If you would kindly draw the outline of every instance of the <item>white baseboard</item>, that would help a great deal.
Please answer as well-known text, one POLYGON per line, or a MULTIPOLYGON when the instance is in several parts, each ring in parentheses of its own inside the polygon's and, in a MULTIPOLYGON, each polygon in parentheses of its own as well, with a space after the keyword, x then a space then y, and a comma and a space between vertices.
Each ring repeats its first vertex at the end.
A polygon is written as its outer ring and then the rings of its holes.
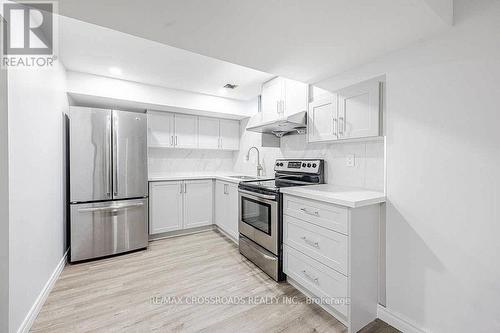
POLYGON ((154 242, 154 241, 177 237, 189 235, 205 232, 216 229, 217 228, 213 225, 205 225, 207 226, 203 226, 186 229, 179 230, 149 235, 149 242, 154 242))
POLYGON ((408 318, 402 315, 398 314, 383 306, 379 304, 377 310, 377 317, 383 321, 404 333, 428 333, 431 331, 418 327, 418 325, 408 318))
POLYGON ((238 238, 234 238, 231 234, 227 233, 226 231, 219 227, 220 226, 215 225, 215 228, 213 228, 228 238, 237 245, 239 244, 239 240, 238 238))
POLYGON ((40 311, 56 282, 63 270, 66 264, 69 248, 63 256, 53 272, 51 276, 40 293, 17 331, 19 333, 28 333, 32 326, 40 311))

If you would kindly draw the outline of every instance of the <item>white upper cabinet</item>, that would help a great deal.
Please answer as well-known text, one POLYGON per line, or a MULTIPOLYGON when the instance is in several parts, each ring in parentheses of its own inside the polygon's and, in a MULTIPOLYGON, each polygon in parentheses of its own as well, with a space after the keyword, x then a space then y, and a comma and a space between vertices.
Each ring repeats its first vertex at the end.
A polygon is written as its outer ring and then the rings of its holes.
POLYGON ((179 114, 175 114, 174 120, 175 126, 175 148, 185 148, 189 149, 198 148, 198 117, 196 116, 179 114))
POLYGON ((224 150, 239 150, 240 132, 240 126, 239 121, 229 120, 224 120, 220 119, 220 148, 224 150))
POLYGON ((310 103, 308 114, 308 136, 309 142, 314 142, 330 140, 334 140, 338 138, 337 134, 338 122, 337 124, 338 103, 337 94, 331 94, 323 97, 310 103))
POLYGON ((277 119, 280 115, 281 111, 281 104, 283 92, 283 78, 278 77, 264 83, 262 87, 261 100, 262 116, 262 120, 265 121, 277 119))
POLYGON ((174 147, 174 133, 173 135, 174 127, 174 114, 166 113, 159 113, 150 112, 148 115, 148 129, 149 147, 174 147))
POLYGON ((215 118, 203 117, 199 117, 199 127, 198 131, 199 149, 218 149, 220 145, 219 126, 219 119, 215 118))
POLYGON ((308 117, 308 138, 309 142, 315 142, 372 137, 380 136, 380 82, 376 80, 371 80, 345 88, 334 93, 320 94, 322 95, 309 104, 308 117))
POLYGON ((283 98, 284 102, 282 107, 284 108, 283 112, 285 117, 301 112, 304 112, 308 110, 309 96, 309 92, 308 85, 302 82, 286 79, 284 79, 283 98))
POLYGON ((304 83, 279 77, 278 77, 264 83, 262 87, 261 99, 262 119, 264 121, 276 120, 303 111, 307 111, 308 101, 308 85, 304 83))
POLYGON ((344 139, 351 138, 358 138, 375 136, 379 136, 380 100, 380 82, 376 81, 368 81, 363 83, 343 89, 338 92, 339 104, 339 128, 338 133, 340 138, 344 139))
POLYGON ((239 150, 240 132, 240 122, 236 120, 221 119, 208 117, 201 117, 183 114, 148 111, 148 147, 166 148, 205 149, 239 150))

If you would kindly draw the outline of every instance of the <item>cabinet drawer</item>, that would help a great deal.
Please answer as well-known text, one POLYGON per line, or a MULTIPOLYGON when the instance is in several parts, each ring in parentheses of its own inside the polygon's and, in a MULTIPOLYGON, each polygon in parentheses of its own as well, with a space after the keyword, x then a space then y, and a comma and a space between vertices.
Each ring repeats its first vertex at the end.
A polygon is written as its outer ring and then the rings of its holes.
POLYGON ((317 297, 323 298, 323 301, 342 314, 347 317, 349 304, 348 295, 348 282, 347 277, 305 255, 286 245, 284 247, 284 272, 290 277, 317 297))
POLYGON ((348 235, 348 209, 334 205, 326 204, 316 201, 297 197, 288 195, 284 195, 284 214, 301 219, 319 226, 348 235))
POLYGON ((294 248, 347 276, 348 272, 347 264, 348 260, 348 236, 315 225, 289 216, 284 215, 284 234, 283 238, 285 244, 294 248))

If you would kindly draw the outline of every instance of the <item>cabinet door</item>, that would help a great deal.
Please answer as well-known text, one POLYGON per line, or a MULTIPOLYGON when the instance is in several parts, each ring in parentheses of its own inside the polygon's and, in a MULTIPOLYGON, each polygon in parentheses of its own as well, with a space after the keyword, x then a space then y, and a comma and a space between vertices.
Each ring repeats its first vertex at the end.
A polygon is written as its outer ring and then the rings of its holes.
POLYGON ((237 185, 233 184, 228 184, 227 191, 227 204, 226 209, 227 207, 226 226, 226 232, 234 238, 238 240, 239 233, 238 228, 239 216, 238 189, 237 185))
POLYGON ((338 116, 339 129, 338 133, 340 138, 344 139, 349 138, 359 138, 379 135, 379 105, 380 83, 377 81, 368 81, 340 90, 339 93, 339 118, 338 116))
POLYGON ((183 217, 182 206, 182 182, 178 181, 172 182, 154 182, 150 183, 150 220, 149 233, 154 234, 178 230, 182 229, 182 221, 183 217))
POLYGON ((309 142, 314 142, 330 140, 334 140, 338 138, 337 133, 338 127, 337 112, 338 110, 337 95, 331 94, 323 98, 312 102, 309 104, 308 119, 308 136, 309 142))
POLYGON ((220 120, 220 139, 221 143, 220 148, 226 150, 239 150, 240 130, 240 125, 239 121, 229 120, 220 120))
POLYGON ((219 119, 213 118, 203 117, 199 117, 198 126, 198 139, 199 145, 198 145, 200 149, 216 149, 220 148, 219 123, 219 119))
POLYGON ((262 121, 274 120, 279 118, 281 109, 282 109, 281 104, 283 93, 283 79, 278 77, 267 82, 263 84, 262 88, 261 101, 262 121))
POLYGON ((227 213, 226 212, 227 208, 226 191, 227 184, 220 181, 216 181, 215 188, 215 224, 220 228, 224 230, 226 229, 225 226, 226 217, 227 213))
POLYGON ((182 148, 193 149, 198 148, 198 117, 189 115, 177 114, 175 116, 175 148, 182 148))
POLYGON ((153 147, 173 147, 174 141, 173 131, 174 129, 174 115, 169 113, 156 113, 148 112, 147 116, 148 120, 148 146, 153 147))
POLYGON ((194 180, 192 181, 185 181, 184 188, 184 229, 203 226, 212 224, 213 216, 213 180, 194 180))
POLYGON ((297 81, 286 79, 284 79, 283 91, 284 97, 284 101, 282 107, 284 108, 283 112, 285 117, 301 112, 304 112, 308 110, 309 96, 308 84, 297 81))

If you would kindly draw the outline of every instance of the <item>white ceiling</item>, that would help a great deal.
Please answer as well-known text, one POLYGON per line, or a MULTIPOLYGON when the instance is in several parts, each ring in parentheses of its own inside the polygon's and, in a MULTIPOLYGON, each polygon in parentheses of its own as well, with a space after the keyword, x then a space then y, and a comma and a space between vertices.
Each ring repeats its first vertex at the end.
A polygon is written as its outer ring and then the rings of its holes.
POLYGON ((59 51, 60 58, 68 70, 88 73, 154 85, 244 100, 252 98, 259 94, 262 82, 269 80, 273 75, 194 53, 110 29, 65 17, 60 17, 59 21, 60 29, 60 38, 59 51), (227 83, 233 83, 239 85, 235 90, 221 89, 227 83), (114 74, 110 72, 110 67, 117 67, 122 70, 122 74, 114 74))
MULTIPOLYGON (((369 61, 376 57, 410 44, 448 26, 451 22, 452 0, 230 0, 147 0, 59 0, 59 10, 61 14, 222 60, 312 83, 369 61)), ((134 57, 137 68, 134 77, 149 76, 157 82, 167 80, 163 75, 170 74, 173 69, 165 67, 180 67, 173 76, 180 78, 197 76, 203 82, 207 76, 217 75, 218 70, 208 70, 205 74, 197 70, 213 68, 209 66, 204 67, 195 60, 161 62, 160 48, 137 41, 132 51, 120 42, 108 39, 113 33, 109 32, 103 35, 81 36, 89 46, 97 46, 100 50, 92 54, 92 61, 78 67, 96 67, 94 60, 106 61, 110 58, 129 64, 126 56, 134 57), (142 69, 148 65, 156 75, 142 69), (117 57, 118 49, 126 54, 117 57)), ((69 66, 85 61, 82 56, 72 54, 64 57, 74 59, 69 66)), ((190 90, 191 79, 186 79, 183 86, 190 90)), ((182 55, 178 50, 173 60, 182 55)), ((65 47, 65 53, 75 52, 65 47)), ((255 79, 265 77, 255 73, 255 79)))

